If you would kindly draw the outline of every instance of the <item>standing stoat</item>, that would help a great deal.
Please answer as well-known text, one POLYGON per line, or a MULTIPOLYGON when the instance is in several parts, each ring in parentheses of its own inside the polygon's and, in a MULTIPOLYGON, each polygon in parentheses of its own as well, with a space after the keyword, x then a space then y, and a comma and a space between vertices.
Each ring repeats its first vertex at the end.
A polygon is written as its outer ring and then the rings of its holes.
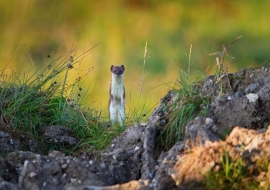
POLYGON ((125 90, 123 82, 123 74, 125 70, 124 65, 118 66, 116 66, 112 65, 110 69, 112 74, 112 79, 110 89, 109 109, 110 120, 114 123, 118 123, 122 126, 125 120, 125 90))

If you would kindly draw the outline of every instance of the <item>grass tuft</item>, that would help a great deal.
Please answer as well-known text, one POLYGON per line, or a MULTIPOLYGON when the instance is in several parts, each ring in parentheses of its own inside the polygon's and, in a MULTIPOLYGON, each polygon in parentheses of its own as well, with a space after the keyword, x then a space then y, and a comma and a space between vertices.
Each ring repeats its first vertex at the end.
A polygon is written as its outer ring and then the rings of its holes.
POLYGON ((195 78, 191 78, 190 75, 191 62, 192 44, 190 47, 189 56, 187 56, 188 68, 188 72, 181 70, 179 73, 179 77, 176 82, 176 84, 173 91, 176 92, 176 99, 173 103, 168 109, 169 113, 167 117, 168 119, 168 123, 161 133, 161 134, 158 138, 157 142, 157 146, 161 149, 165 148, 167 150, 173 146, 177 142, 182 140, 184 136, 185 129, 184 128, 187 123, 196 116, 206 116, 207 111, 209 106, 209 100, 203 96, 200 92, 200 86, 202 81, 205 77, 201 75, 195 78))
POLYGON ((184 136, 185 128, 184 128, 187 123, 196 116, 206 116, 207 111, 209 106, 209 100, 203 96, 200 92, 200 82, 203 77, 201 78, 190 79, 190 78, 185 72, 181 70, 179 74, 179 79, 177 85, 179 90, 176 89, 177 97, 170 109, 170 114, 167 116, 169 120, 168 123, 162 132, 160 137, 158 139, 158 146, 168 149, 172 147, 175 143, 182 140, 184 136))
MULTIPOLYGON (((199 116, 205 117, 207 113, 210 103, 211 98, 204 96, 201 92, 202 85, 205 78, 202 74, 195 78, 191 78, 190 70, 191 64, 192 45, 191 43, 189 54, 187 57, 188 67, 187 73, 182 70, 179 73, 179 77, 173 90, 177 94, 175 101, 166 109, 169 113, 167 117, 168 123, 162 131, 157 141, 157 146, 161 149, 165 148, 167 150, 171 148, 176 142, 183 140, 184 135, 185 131, 185 127, 189 121, 199 116)), ((213 97, 215 90, 217 84, 219 87, 219 97, 223 94, 224 83, 222 83, 222 79, 225 78, 227 79, 227 84, 231 84, 228 77, 228 71, 224 61, 225 57, 233 58, 228 55, 227 50, 232 44, 243 36, 240 36, 234 40, 227 46, 222 46, 222 51, 214 53, 208 55, 217 55, 216 59, 217 63, 216 65, 216 69, 214 73, 214 79, 215 83, 213 89, 213 97)))
POLYGON ((79 55, 76 55, 77 50, 73 49, 69 52, 64 54, 52 61, 44 69, 40 68, 31 75, 27 74, 22 75, 16 72, 8 74, 7 69, 7 65, 0 73, 0 95, 1 99, 0 104, 0 111, 2 122, 6 127, 2 128, 7 131, 17 131, 27 139, 24 140, 27 148, 28 141, 31 140, 37 143, 37 149, 41 150, 45 153, 52 149, 57 149, 69 154, 75 154, 76 151, 81 151, 89 149, 104 149, 114 137, 124 130, 116 127, 109 128, 100 124, 99 111, 82 106, 82 102, 89 89, 84 87, 84 83, 92 69, 89 69, 84 75, 76 77, 75 81, 70 83, 69 73, 82 63, 84 57, 87 56, 92 48, 79 55), (43 133, 43 127, 53 125, 60 125, 70 129, 74 138, 78 139, 79 143, 75 147, 71 147, 64 144, 58 144, 51 142, 44 138, 43 133))
POLYGON ((269 185, 267 183, 262 183, 262 181, 267 179, 264 174, 268 173, 269 159, 269 155, 264 159, 260 159, 254 162, 251 167, 248 163, 247 165, 248 161, 245 157, 239 158, 231 158, 228 152, 226 152, 220 157, 221 165, 219 171, 209 171, 206 177, 205 184, 207 187, 207 189, 251 189, 249 190, 256 189, 269 189, 269 185))

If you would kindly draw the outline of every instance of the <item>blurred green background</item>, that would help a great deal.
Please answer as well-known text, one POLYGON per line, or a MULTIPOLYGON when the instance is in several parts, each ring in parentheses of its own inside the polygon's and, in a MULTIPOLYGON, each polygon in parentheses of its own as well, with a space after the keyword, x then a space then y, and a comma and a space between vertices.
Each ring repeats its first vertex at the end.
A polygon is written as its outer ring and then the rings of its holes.
POLYGON ((221 45, 227 45, 237 37, 243 35, 228 51, 229 55, 235 57, 234 61, 228 63, 228 69, 232 72, 243 67, 268 65, 270 58, 270 25, 269 19, 270 1, 220 1, 206 0, 202 1, 188 0, 177 1, 153 0, 120 0, 116 1, 106 0, 95 1, 87 0, 76 1, 72 0, 60 1, 38 0, 28 0, 20 1, 10 0, 8 1, 0 1, 0 63, 2 68, 8 62, 10 68, 22 72, 33 72, 44 63, 57 58, 60 54, 68 51, 73 47, 77 47, 79 53, 84 51, 99 43, 102 43, 92 50, 90 55, 85 58, 75 74, 71 78, 84 73, 88 68, 93 69, 84 85, 89 87, 89 94, 84 102, 86 106, 102 109, 102 115, 107 116, 108 93, 111 77, 109 68, 112 64, 117 65, 122 64, 126 65, 125 78, 126 93, 127 98, 126 106, 127 112, 142 109, 143 104, 150 107, 155 106, 167 91, 177 78, 180 69, 186 70, 190 45, 192 44, 191 70, 193 75, 198 75, 197 71, 209 74, 215 65, 215 57, 208 54, 221 50, 221 45), (146 64, 141 97, 139 97, 143 67, 145 46, 148 42, 146 64), (53 57, 48 58, 47 55, 52 53, 61 41, 59 48, 54 52, 53 57), (28 50, 35 65, 34 67, 28 55, 28 50))

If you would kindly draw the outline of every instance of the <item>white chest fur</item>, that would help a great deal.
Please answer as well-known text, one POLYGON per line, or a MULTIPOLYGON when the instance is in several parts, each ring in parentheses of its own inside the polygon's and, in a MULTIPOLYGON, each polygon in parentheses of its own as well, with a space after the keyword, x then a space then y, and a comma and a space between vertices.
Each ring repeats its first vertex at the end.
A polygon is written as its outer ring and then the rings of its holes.
POLYGON ((116 101, 117 101, 121 100, 122 95, 125 93, 123 81, 122 78, 123 78, 122 74, 121 76, 117 76, 113 74, 112 75, 111 91, 111 93, 112 95, 116 101))

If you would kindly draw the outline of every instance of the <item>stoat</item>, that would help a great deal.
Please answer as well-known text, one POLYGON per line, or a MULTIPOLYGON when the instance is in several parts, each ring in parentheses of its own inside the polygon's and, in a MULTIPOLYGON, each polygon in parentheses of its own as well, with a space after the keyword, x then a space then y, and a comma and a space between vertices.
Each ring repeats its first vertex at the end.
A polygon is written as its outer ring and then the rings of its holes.
POLYGON ((111 65, 111 68, 110 68, 112 75, 112 77, 110 89, 109 110, 110 120, 114 123, 118 123, 122 126, 125 120, 125 90, 123 82, 123 74, 125 70, 125 69, 124 65, 118 66, 111 65))

